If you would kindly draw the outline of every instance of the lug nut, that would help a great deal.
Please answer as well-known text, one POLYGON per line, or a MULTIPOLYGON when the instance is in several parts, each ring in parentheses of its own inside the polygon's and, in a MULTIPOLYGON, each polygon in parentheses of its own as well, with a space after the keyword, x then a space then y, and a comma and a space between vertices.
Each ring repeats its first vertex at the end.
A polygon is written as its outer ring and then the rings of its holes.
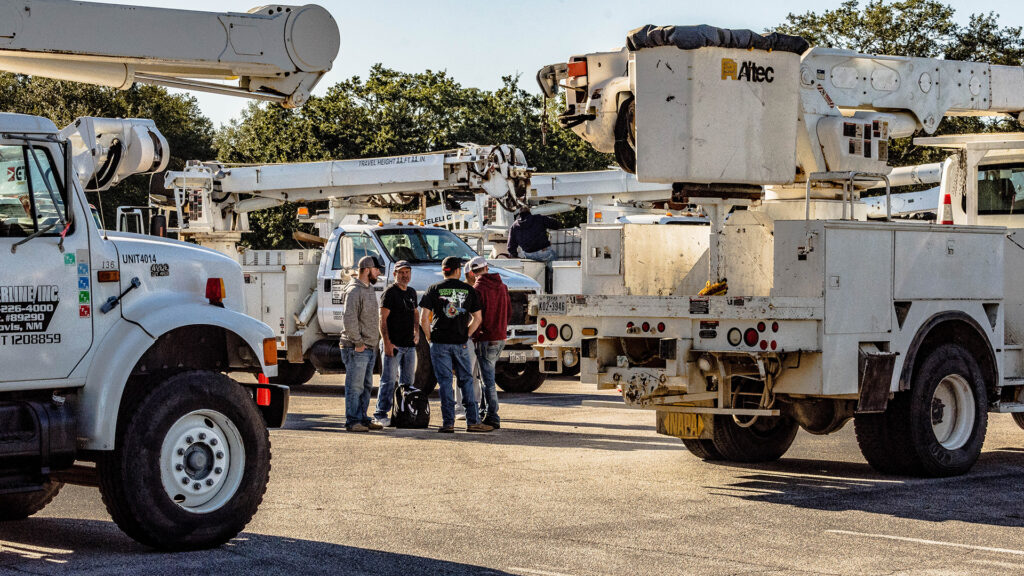
POLYGON ((177 464, 175 467, 176 471, 183 471, 184 468, 182 464, 177 464))
POLYGON ((206 434, 204 433, 200 433, 198 436, 198 437, 200 441, 204 441, 206 438, 206 434))
POLYGON ((184 455, 184 449, 180 448, 177 451, 177 455, 182 456, 184 455))
POLYGON ((207 479, 206 482, 205 481, 207 487, 213 486, 214 482, 212 479, 207 479))
POLYGON ((217 467, 217 468, 214 469, 214 473, 219 475, 220 474, 222 473, 222 468, 217 467))
POLYGON ((199 483, 195 483, 193 486, 193 489, 198 491, 199 490, 201 489, 201 485, 199 483))
POLYGON ((186 477, 182 479, 183 485, 187 486, 188 485, 190 481, 189 478, 186 477))
POLYGON ((192 444, 194 441, 193 437, 189 436, 188 435, 185 439, 186 444, 192 444))
POLYGON ((212 438, 209 442, 211 446, 216 446, 218 445, 218 441, 216 438, 212 438))
POLYGON ((222 451, 218 451, 216 455, 217 460, 218 459, 222 459, 224 458, 224 454, 222 451))

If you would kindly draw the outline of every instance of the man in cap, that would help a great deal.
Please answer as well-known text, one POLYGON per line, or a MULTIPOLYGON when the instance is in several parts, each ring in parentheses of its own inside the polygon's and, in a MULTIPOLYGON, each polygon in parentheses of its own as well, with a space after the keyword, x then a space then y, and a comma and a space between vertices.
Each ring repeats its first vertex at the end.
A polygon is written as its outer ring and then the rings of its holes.
POLYGON ((347 284, 342 295, 343 311, 343 328, 340 342, 342 359, 345 365, 345 391, 346 431, 363 432, 383 429, 380 424, 371 420, 367 415, 372 388, 372 376, 380 334, 380 312, 374 286, 381 272, 380 265, 374 256, 363 256, 358 263, 358 275, 347 284))
MULTIPOLYGON (((470 347, 470 351, 473 397, 479 406, 481 400, 480 371, 477 361, 477 357, 474 351, 472 340, 471 338, 468 342, 470 347)), ((466 409, 464 400, 460 387, 455 387, 455 416, 456 420, 466 420, 466 409)), ((463 272, 465 276, 467 285, 474 286, 477 278, 471 268, 471 261, 467 261, 463 268, 463 272)))
POLYGON ((380 309, 380 331, 382 339, 382 371, 374 418, 377 423, 383 426, 389 426, 391 421, 389 415, 394 399, 394 389, 399 380, 406 390, 412 388, 414 382, 416 355, 416 348, 419 338, 419 319, 416 290, 409 286, 412 274, 412 268, 408 261, 402 260, 395 264, 395 282, 385 290, 380 309))
POLYGON ((508 254, 514 258, 519 257, 519 250, 522 249, 522 256, 531 260, 548 262, 556 259, 557 255, 548 238, 547 231, 559 228, 558 222, 549 216, 532 214, 529 206, 522 206, 515 222, 509 228, 507 247, 508 254))
POLYGON ((478 256, 470 260, 468 265, 476 279, 474 286, 480 297, 482 312, 482 321, 478 330, 472 334, 477 362, 483 382, 480 414, 484 424, 500 429, 500 421, 498 415, 498 399, 495 380, 496 364, 504 347, 511 310, 510 295, 499 274, 490 272, 486 259, 478 256))
POLYGON ((421 314, 421 325, 425 334, 429 334, 431 359, 441 398, 442 425, 438 432, 447 433, 454 432, 455 402, 452 386, 453 371, 462 391, 467 411, 467 432, 489 432, 494 428, 480 423, 477 404, 472 389, 472 377, 469 344, 469 334, 476 331, 482 322, 478 295, 472 287, 460 280, 462 261, 456 257, 447 257, 441 262, 444 280, 429 287, 420 301, 420 307, 432 314, 421 314))

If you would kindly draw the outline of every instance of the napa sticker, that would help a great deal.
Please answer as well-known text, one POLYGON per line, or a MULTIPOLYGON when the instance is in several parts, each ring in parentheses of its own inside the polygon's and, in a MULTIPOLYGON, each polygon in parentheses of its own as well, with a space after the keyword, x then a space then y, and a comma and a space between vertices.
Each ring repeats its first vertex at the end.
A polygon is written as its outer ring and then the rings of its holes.
POLYGON ((770 66, 766 67, 760 66, 753 61, 744 61, 741 65, 731 58, 723 58, 721 61, 721 79, 726 80, 745 81, 759 83, 763 82, 771 84, 774 80, 774 68, 770 66))

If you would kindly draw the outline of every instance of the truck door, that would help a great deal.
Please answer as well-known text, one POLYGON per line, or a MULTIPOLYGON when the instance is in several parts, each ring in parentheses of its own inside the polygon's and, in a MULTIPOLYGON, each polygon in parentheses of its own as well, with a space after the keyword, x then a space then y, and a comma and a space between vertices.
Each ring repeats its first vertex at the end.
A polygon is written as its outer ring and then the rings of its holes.
MULTIPOLYGON (((328 249, 325 253, 319 276, 318 307, 318 317, 322 331, 326 334, 340 334, 342 330, 342 318, 343 310, 342 293, 345 285, 358 274, 357 266, 360 259, 365 256, 375 256, 383 265, 387 266, 371 236, 365 233, 337 234, 329 243, 328 249)), ((378 297, 382 290, 383 274, 378 283, 378 297)))
POLYGON ((92 270, 88 234, 88 212, 71 200, 56 168, 60 150, 54 145, 3 139, 0 146, 0 298, 0 381, 15 381, 67 378, 89 350, 93 337, 93 315, 92 286, 95 277, 92 270), (64 234, 63 251, 59 243, 64 234))

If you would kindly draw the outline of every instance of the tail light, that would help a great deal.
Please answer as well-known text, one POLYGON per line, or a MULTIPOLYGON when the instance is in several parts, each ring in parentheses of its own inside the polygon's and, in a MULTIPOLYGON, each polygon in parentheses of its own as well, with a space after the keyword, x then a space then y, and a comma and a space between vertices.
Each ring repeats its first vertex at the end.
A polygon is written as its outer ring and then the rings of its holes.
POLYGON ((558 336, 558 327, 554 324, 549 324, 546 329, 545 334, 548 340, 555 340, 558 336))
POLYGON ((657 326, 658 333, 659 332, 664 332, 666 327, 666 326, 663 322, 659 322, 657 326))
POLYGON ((560 332, 560 338, 566 341, 572 340, 573 332, 571 325, 566 324, 561 327, 560 332))
POLYGON ((222 304, 225 297, 225 288, 223 278, 208 278, 206 286, 206 297, 210 302, 211 304, 220 305, 222 304))
POLYGON ((756 329, 752 328, 748 328, 744 334, 744 341, 747 346, 756 346, 759 340, 759 335, 756 329))
POLYGON ((642 331, 646 333, 650 331, 650 326, 649 322, 643 322, 641 326, 642 331))
POLYGON ((266 388, 257 388, 256 395, 256 402, 258 406, 271 406, 271 393, 270 389, 266 388))
POLYGON ((539 325, 542 329, 543 328, 547 326, 547 322, 545 318, 541 318, 539 321, 539 325))

